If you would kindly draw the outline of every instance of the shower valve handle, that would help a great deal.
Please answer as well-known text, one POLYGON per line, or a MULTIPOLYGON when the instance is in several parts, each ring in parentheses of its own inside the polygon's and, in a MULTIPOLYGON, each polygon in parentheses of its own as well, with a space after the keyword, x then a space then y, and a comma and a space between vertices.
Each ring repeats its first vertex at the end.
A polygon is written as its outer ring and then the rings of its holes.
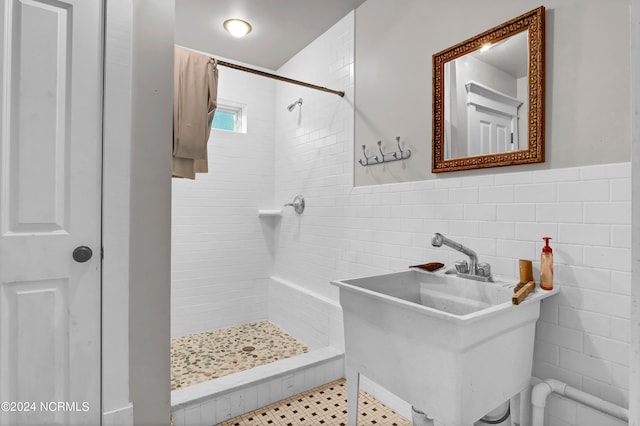
POLYGON ((292 206, 297 214, 301 214, 304 212, 305 206, 305 201, 303 196, 301 195, 297 195, 294 199, 292 203, 288 203, 284 205, 287 206, 292 206))

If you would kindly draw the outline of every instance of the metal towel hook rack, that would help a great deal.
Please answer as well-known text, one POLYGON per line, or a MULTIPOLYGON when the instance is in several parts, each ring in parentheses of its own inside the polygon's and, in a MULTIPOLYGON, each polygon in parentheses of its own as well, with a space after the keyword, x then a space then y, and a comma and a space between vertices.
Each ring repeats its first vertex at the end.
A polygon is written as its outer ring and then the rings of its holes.
POLYGON ((378 147, 379 155, 375 155, 369 156, 366 153, 366 145, 362 145, 363 154, 364 158, 357 161, 363 166, 367 166, 377 164, 379 164, 406 159, 411 158, 411 151, 408 149, 402 150, 400 143, 400 138, 398 135, 396 138, 397 147, 397 151, 388 153, 384 153, 382 149, 382 141, 377 142, 378 147))

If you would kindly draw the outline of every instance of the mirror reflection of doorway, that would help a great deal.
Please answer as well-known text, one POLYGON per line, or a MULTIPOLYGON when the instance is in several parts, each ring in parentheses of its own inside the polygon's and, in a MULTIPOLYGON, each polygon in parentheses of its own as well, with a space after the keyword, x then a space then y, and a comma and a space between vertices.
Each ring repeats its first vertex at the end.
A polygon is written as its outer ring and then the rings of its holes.
POLYGON ((526 117, 528 110, 528 31, 523 31, 505 39, 457 58, 444 64, 444 160, 528 149, 528 133, 526 117), (523 117, 524 121, 520 124, 518 117, 523 117), (516 112, 513 111, 512 105, 516 105, 516 112))
POLYGON ((467 94, 467 154, 473 156, 515 151, 519 150, 519 111, 524 102, 474 82, 470 82, 465 85, 467 94))

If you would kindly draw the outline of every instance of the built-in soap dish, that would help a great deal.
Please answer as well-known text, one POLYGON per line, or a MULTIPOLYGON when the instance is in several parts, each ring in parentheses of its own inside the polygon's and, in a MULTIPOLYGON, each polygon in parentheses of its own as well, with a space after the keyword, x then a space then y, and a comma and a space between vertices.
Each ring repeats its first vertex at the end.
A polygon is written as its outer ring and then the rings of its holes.
POLYGON ((258 216, 261 217, 281 217, 282 215, 282 210, 280 209, 262 209, 258 210, 258 216))

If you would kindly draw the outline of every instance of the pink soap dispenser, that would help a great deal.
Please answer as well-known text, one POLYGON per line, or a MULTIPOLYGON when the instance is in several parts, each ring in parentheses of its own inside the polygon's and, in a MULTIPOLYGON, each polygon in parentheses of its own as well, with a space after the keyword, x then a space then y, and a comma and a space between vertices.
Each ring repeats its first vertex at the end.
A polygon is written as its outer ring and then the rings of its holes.
POLYGON ((545 240, 546 245, 542 249, 540 267, 540 287, 545 290, 553 290, 553 254, 552 249, 549 244, 550 237, 544 237, 543 240, 545 240))

